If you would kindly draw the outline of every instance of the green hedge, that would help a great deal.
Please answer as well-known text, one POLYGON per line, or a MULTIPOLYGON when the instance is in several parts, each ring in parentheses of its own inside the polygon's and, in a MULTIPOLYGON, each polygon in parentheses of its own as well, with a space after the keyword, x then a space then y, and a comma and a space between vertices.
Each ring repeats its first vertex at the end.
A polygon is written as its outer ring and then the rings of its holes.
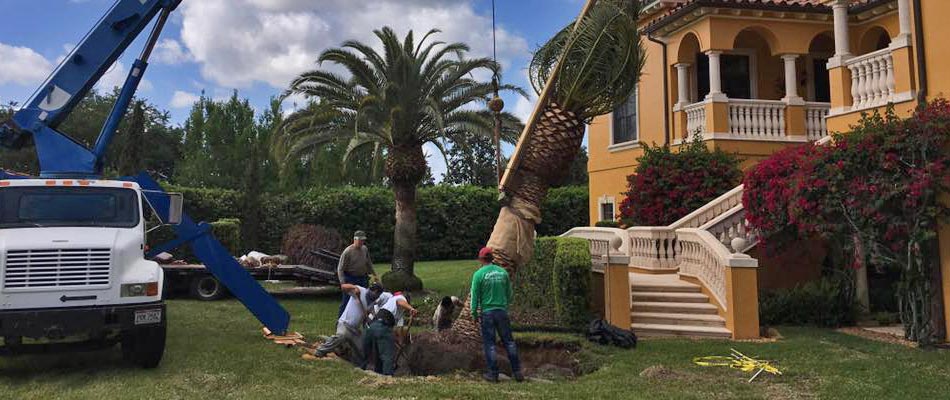
MULTIPOLYGON (((345 236, 356 230, 365 230, 369 237, 368 243, 375 261, 385 261, 391 259, 394 227, 394 198, 391 190, 384 187, 324 189, 290 194, 262 194, 259 226, 250 226, 249 219, 242 218, 240 192, 231 190, 207 189, 167 186, 166 190, 184 193, 185 210, 195 221, 212 221, 231 218, 242 219, 240 231, 257 230, 257 243, 242 243, 236 255, 255 250, 271 254, 279 251, 282 237, 289 227, 301 223, 320 225, 338 230, 345 236)), ((420 188, 417 196, 418 224, 417 260, 470 259, 485 242, 490 234, 499 209, 496 189, 467 186, 439 186, 420 188)), ((588 190, 584 187, 553 188, 542 206, 543 222, 538 227, 539 236, 558 235, 573 227, 588 225, 588 190)))
POLYGON ((766 326, 781 325, 811 325, 832 328, 853 324, 858 313, 858 308, 852 296, 853 288, 850 284, 841 278, 823 277, 822 279, 789 289, 760 292, 760 313, 761 323, 766 326))
POLYGON ((531 262, 519 269, 514 279, 514 299, 512 310, 519 325, 580 329, 586 327, 592 317, 589 305, 591 294, 591 260, 588 243, 585 239, 551 237, 537 238, 534 257, 531 262))
POLYGON ((222 245, 230 251, 235 256, 243 254, 241 244, 241 220, 234 218, 226 218, 210 223, 214 235, 222 245))

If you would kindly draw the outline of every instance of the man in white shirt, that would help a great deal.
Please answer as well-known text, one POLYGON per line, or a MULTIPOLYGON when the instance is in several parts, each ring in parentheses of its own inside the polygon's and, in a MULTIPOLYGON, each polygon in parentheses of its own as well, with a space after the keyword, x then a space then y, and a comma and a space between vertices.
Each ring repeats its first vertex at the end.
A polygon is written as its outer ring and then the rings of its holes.
POLYGON ((410 305, 408 294, 398 293, 381 295, 389 298, 379 308, 375 319, 371 324, 363 337, 363 347, 365 354, 361 367, 367 369, 369 355, 375 353, 376 357, 376 372, 386 375, 393 375, 395 366, 395 342, 393 334, 393 327, 403 325, 404 314, 416 315, 417 311, 410 305))
POLYGON ((376 283, 369 288, 343 283, 340 288, 351 297, 338 321, 336 334, 323 343, 313 354, 318 357, 323 357, 332 352, 339 354, 339 350, 347 345, 356 352, 356 359, 362 359, 362 350, 360 340, 362 327, 368 315, 380 299, 384 289, 376 283))

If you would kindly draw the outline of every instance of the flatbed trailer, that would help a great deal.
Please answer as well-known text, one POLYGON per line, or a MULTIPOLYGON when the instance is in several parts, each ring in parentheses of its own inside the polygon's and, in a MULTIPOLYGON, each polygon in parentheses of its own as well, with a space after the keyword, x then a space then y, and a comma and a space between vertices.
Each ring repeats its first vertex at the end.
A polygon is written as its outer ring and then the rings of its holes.
MULTIPOLYGON (((336 265, 339 259, 338 254, 324 250, 312 251, 316 265, 312 266, 304 265, 279 265, 254 267, 242 266, 254 279, 261 281, 289 281, 311 286, 322 285, 340 285, 336 271, 336 265)), ((178 293, 187 292, 191 297, 201 300, 209 301, 223 298, 228 294, 226 288, 201 264, 161 264, 164 273, 165 283, 165 293, 178 293)))

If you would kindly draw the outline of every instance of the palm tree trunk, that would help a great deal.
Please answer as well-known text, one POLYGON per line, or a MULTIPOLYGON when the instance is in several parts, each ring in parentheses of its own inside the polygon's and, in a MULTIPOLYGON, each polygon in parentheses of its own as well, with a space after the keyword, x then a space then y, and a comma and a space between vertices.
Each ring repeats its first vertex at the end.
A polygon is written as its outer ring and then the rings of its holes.
POLYGON ((416 202, 416 185, 406 182, 396 182, 393 186, 395 197, 395 215, 394 248, 392 270, 414 276, 414 263, 417 227, 416 202))
MULTIPOLYGON (((517 279, 516 274, 519 267, 530 261, 534 252, 535 228, 541 221, 540 206, 551 184, 563 175, 578 154, 585 130, 585 122, 571 112, 563 111, 556 103, 548 103, 541 114, 540 119, 526 138, 519 142, 516 152, 521 154, 522 160, 509 174, 513 174, 504 190, 505 200, 488 243, 495 257, 495 263, 509 271, 512 280, 517 279)), ((462 314, 453 327, 454 334, 477 341, 480 336, 478 323, 471 318, 471 302, 467 299, 462 314)))

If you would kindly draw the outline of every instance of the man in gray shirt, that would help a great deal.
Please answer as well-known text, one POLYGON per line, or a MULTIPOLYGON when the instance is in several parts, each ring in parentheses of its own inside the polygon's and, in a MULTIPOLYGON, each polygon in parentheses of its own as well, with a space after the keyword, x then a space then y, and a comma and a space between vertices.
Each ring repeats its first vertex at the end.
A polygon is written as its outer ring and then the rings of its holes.
MULTIPOLYGON (((352 244, 345 249, 341 254, 339 263, 337 269, 338 278, 341 284, 350 284, 364 287, 368 287, 370 282, 370 276, 374 281, 378 281, 372 263, 368 248, 365 246, 366 236, 365 232, 361 231, 356 231, 354 235, 354 240, 352 244)), ((342 315, 350 297, 347 293, 343 293, 338 315, 342 315)))

